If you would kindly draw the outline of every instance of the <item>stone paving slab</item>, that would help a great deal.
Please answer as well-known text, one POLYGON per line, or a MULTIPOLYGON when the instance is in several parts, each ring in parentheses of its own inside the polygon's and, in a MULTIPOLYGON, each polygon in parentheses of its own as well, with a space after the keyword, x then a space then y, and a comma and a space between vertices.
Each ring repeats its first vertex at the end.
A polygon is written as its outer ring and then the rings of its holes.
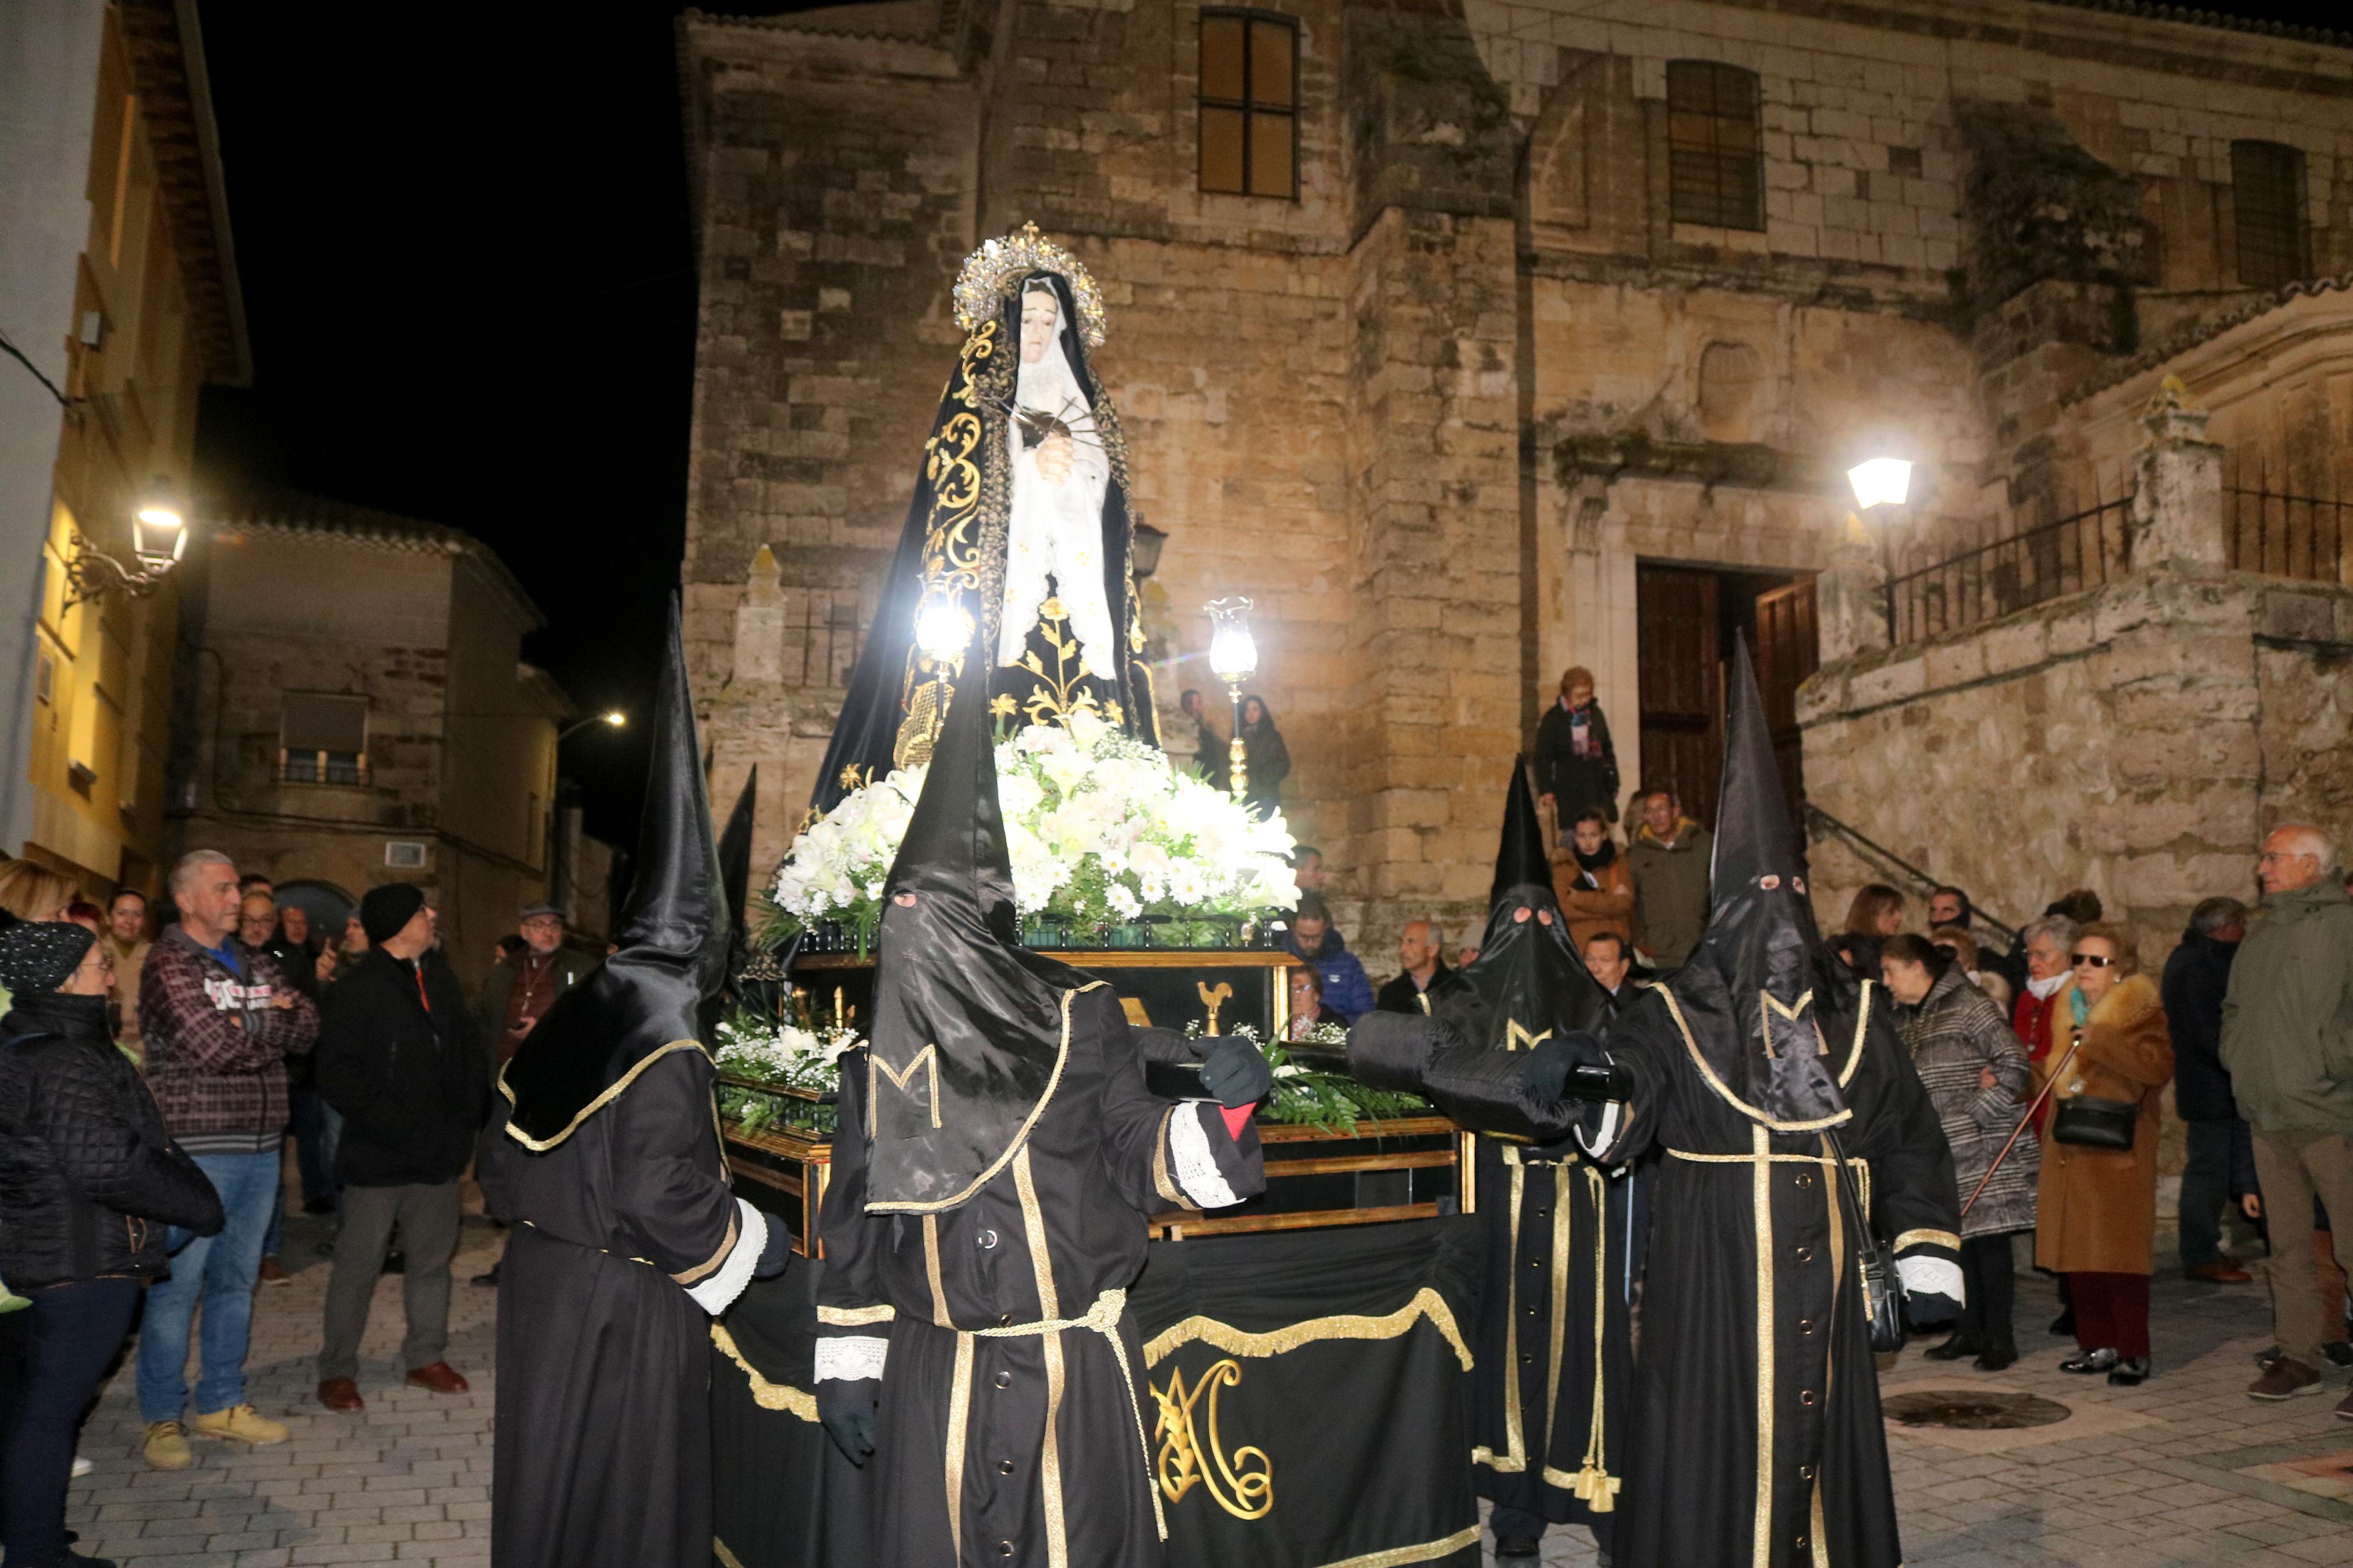
MULTIPOLYGON (((2019 1282, 2021 1362, 2000 1375, 1926 1362, 1911 1348, 1883 1376, 1883 1388, 2000 1389, 2036 1393, 2076 1412, 2066 1423, 2015 1433, 1934 1434, 1891 1427, 1890 1446, 1908 1563, 1921 1568, 2282 1568, 2353 1563, 2353 1424, 2332 1415, 2344 1388, 2333 1380, 2325 1395, 2260 1405, 2243 1397, 2255 1352, 2270 1342, 2263 1284, 2219 1288, 2160 1275, 2155 1285, 2156 1377, 2134 1391, 2055 1371, 2072 1345, 2042 1331, 2057 1310, 2051 1281, 2027 1274, 2019 1282)), ((70 1493, 69 1519, 88 1551, 137 1568, 307 1568, 308 1564, 488 1565, 495 1293, 466 1283, 497 1255, 498 1233, 469 1218, 455 1268, 449 1359, 473 1384, 467 1396, 438 1396, 400 1384, 400 1279, 380 1280, 364 1352, 364 1415, 331 1415, 312 1396, 327 1266, 313 1251, 322 1222, 290 1217, 286 1258, 294 1282, 259 1292, 249 1378, 254 1405, 295 1428, 288 1444, 257 1450, 198 1441, 196 1466, 181 1473, 150 1472, 138 1455, 142 1434, 127 1364, 108 1384, 81 1446, 97 1468, 70 1493)), ((1587 1531, 1567 1528, 1547 1535, 1543 1561, 1554 1568, 1586 1568, 1601 1561, 1587 1531)))

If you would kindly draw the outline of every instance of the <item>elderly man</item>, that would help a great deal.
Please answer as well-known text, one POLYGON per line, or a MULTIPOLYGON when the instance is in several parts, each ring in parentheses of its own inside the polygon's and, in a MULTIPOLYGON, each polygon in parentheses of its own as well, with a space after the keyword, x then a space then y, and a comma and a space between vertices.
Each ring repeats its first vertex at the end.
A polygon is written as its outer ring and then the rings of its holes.
POLYGON ((1442 963, 1443 938, 1437 925, 1427 919, 1408 922, 1401 933, 1398 950, 1401 973, 1380 988, 1376 1000, 1377 1011, 1429 1014, 1447 996, 1467 987, 1457 973, 1442 963))
POLYGON ((150 1289, 138 1345, 137 1394, 147 1426, 144 1457, 153 1468, 185 1469, 194 1463, 184 1420, 191 1322, 202 1300, 201 1375, 195 1390, 197 1436, 262 1446, 286 1441, 290 1428, 259 1415, 246 1398, 245 1370, 252 1303, 266 1235, 280 1198, 282 1137, 289 1115, 286 1056, 309 1052, 318 1033, 314 1005, 286 983, 273 958, 235 942, 241 907, 236 868, 225 854, 197 849, 175 865, 169 884, 182 919, 155 942, 142 973, 141 1012, 149 1081, 173 1138, 192 1155, 221 1196, 227 1225, 217 1237, 194 1238, 174 1256, 170 1278, 150 1289))
POLYGON ((589 967, 577 955, 562 952, 566 929, 561 910, 549 903, 535 903, 522 910, 518 930, 523 945, 494 966, 484 984, 478 1015, 494 1047, 496 1065, 511 1059, 554 1000, 573 987, 589 967))
MULTIPOLYGON (((2219 1054, 2241 1114, 2251 1126, 2256 1170, 2267 1210, 2295 1232, 2316 1195, 2335 1219, 2335 1256, 2341 1268, 2353 1259, 2353 898, 2348 898, 2336 844, 2316 826, 2291 823, 2275 828, 2263 842, 2256 868, 2267 917, 2247 933, 2233 962, 2223 1005, 2219 1054)), ((2296 1234, 2275 1234, 2270 1272, 2279 1352, 2248 1390, 2253 1399, 2273 1401, 2320 1391, 2319 1346, 2336 1336, 2324 1322, 2316 1260, 2296 1234)), ((2337 1415, 2353 1420, 2353 1394, 2337 1405, 2337 1415)))

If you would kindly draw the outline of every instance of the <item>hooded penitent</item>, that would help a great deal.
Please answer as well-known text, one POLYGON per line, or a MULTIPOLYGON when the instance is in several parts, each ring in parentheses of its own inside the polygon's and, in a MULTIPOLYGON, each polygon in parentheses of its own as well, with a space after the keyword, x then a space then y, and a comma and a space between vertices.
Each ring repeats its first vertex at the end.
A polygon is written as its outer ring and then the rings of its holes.
POLYGON ((668 662, 657 697, 651 742, 652 763, 636 858, 637 875, 620 921, 617 952, 552 1005, 501 1074, 501 1087, 512 1106, 505 1131, 527 1148, 552 1147, 628 1081, 646 1062, 672 1045, 702 1039, 706 1003, 716 996, 726 967, 729 923, 680 633, 680 605, 674 595, 670 608, 668 662))
POLYGON ((914 643, 915 613, 926 601, 949 603, 971 616, 984 636, 994 695, 1010 701, 1013 726, 1050 721, 1084 704, 1137 738, 1158 744, 1149 671, 1144 664, 1130 563, 1132 539, 1126 451, 1115 411, 1090 365, 1089 348, 1103 342, 1101 299, 1082 264, 1031 230, 987 244, 967 260, 955 289, 959 320, 969 332, 932 426, 899 548, 886 577, 871 633, 856 663, 810 804, 822 813, 860 784, 923 758, 942 688, 936 667, 914 643), (1076 449, 1070 480, 1017 509, 1016 474, 1049 432, 1048 418, 1061 423, 1076 449), (1025 367, 1019 352, 1024 296, 1043 289, 1056 301, 1058 328, 1046 360, 1025 367), (1047 571, 1070 596, 1062 621, 1043 624, 1039 588, 1047 571), (1060 515, 1082 491, 1096 513, 1098 539, 1084 542, 1080 518, 1060 515), (1062 578, 1078 572, 1082 542, 1099 578, 1081 590, 1062 578))
POLYGON ((889 876, 880 932, 867 1098, 871 1144, 867 1212, 934 1212, 955 1207, 1011 1160, 1054 1089, 1069 1045, 1069 999, 1088 982, 1077 971, 1020 946, 987 705, 981 698, 989 668, 984 634, 976 633, 934 749, 924 785, 889 876))
POLYGON ((1785 1124, 1823 1123, 1845 1114, 1836 1076, 1852 1053, 1859 1004, 1860 981, 1821 942, 1808 893, 1803 840, 1787 803, 1745 637, 1737 643, 1726 718, 1725 770, 1714 841, 1711 916, 1700 943, 1674 979, 1672 991, 1699 1050, 1736 1096, 1785 1124))

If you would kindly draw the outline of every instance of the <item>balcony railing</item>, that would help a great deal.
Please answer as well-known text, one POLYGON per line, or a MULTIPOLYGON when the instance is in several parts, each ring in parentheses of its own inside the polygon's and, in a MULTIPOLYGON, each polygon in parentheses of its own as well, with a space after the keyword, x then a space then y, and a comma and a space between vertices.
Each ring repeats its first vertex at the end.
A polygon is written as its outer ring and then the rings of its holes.
POLYGON ((2269 487, 2260 474, 2253 487, 2231 482, 2236 476, 2227 475, 2223 492, 2227 559, 2233 569, 2296 579, 2336 584, 2345 582, 2347 534, 2353 517, 2353 502, 2337 499, 2301 495, 2269 487))
POLYGON ((1960 630, 2068 594, 2100 585, 2124 570, 2132 497, 2128 494, 1962 552, 1926 566, 1889 578, 1887 588, 1892 639, 1898 646, 1960 630))

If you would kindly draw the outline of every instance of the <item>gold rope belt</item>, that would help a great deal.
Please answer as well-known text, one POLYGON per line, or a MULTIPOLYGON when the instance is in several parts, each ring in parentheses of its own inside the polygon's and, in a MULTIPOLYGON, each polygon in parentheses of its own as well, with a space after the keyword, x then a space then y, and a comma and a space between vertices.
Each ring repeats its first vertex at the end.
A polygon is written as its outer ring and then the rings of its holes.
MULTIPOLYGON (((1837 1181, 1837 1162, 1831 1154, 1800 1154, 1781 1152, 1745 1153, 1699 1153, 1669 1147, 1664 1152, 1672 1158, 1700 1163, 1786 1163, 1815 1166, 1824 1170, 1830 1183, 1837 1181)), ((1871 1166, 1864 1157, 1849 1157, 1846 1163, 1855 1173, 1862 1206, 1866 1215, 1870 1213, 1872 1198, 1871 1166)))
MULTIPOLYGON (((1157 1486, 1151 1479, 1151 1451, 1134 1387, 1135 1380, 1118 1328, 1125 1310, 1126 1292, 1124 1289, 1104 1289, 1084 1315, 969 1331, 957 1330, 945 1457, 946 1486, 952 1531, 961 1551, 961 1491, 976 1339, 1055 1336, 1066 1331, 1086 1330, 1100 1333, 1109 1344, 1122 1373, 1138 1439, 1160 1541, 1168 1539, 1157 1486)), ((1059 1546, 1064 1539, 1058 1495, 1050 1495, 1050 1546, 1059 1546)), ((1050 1404, 1046 1416, 1050 1425, 1057 1419, 1058 1411, 1050 1404)))

